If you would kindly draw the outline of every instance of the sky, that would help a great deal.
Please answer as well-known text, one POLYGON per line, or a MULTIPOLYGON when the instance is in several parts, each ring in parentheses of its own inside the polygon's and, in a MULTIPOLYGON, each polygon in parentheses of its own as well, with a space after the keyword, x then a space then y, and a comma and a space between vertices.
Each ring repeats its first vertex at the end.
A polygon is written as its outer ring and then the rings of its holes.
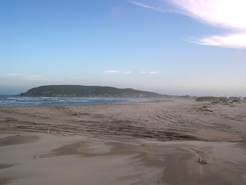
POLYGON ((0 0, 0 94, 18 94, 26 91, 31 88, 43 85, 88 85, 111 86, 119 88, 131 88, 172 95, 211 96, 246 96, 246 21, 245 0, 112 0, 44 0, 40 1, 30 0, 0 0))

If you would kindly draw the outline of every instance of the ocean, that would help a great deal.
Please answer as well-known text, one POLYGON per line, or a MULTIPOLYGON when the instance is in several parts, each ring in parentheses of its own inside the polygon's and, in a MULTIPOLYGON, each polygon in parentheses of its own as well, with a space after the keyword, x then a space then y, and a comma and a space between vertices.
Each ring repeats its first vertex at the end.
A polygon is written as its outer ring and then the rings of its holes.
POLYGON ((101 98, 77 97, 24 97, 16 96, 4 95, 0 95, 0 107, 10 107, 31 106, 51 106, 72 105, 86 105, 105 104, 109 104, 128 103, 141 102, 154 101, 149 99, 143 98, 101 98))

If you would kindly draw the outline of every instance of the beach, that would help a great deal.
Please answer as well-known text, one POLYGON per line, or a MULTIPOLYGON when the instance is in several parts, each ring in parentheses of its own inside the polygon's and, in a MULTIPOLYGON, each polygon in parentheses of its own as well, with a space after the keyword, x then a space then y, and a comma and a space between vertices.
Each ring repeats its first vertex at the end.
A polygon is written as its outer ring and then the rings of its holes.
POLYGON ((0 107, 0 184, 106 184, 163 184, 167 185, 228 184, 246 185, 246 103, 204 102, 197 102, 193 99, 183 99, 160 99, 154 102, 148 102, 121 104, 112 104, 76 106, 10 107, 0 107))

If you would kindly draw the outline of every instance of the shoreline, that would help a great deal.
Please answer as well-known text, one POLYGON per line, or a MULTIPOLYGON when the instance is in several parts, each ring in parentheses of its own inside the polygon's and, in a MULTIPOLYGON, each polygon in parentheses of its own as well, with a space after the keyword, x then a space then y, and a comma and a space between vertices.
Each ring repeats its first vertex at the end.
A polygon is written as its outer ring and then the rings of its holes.
MULTIPOLYGON (((19 102, 12 102, 8 104, 7 98, 6 100, 3 99, 2 101, 3 105, 0 104, 0 108, 3 107, 37 107, 56 106, 71 106, 90 105, 95 105, 114 104, 118 104, 147 102, 152 102, 157 101, 161 98, 129 98, 125 97, 120 98, 102 97, 23 97, 26 98, 40 98, 40 100, 38 100, 35 102, 30 103, 29 101, 30 105, 20 105, 28 103, 28 101, 24 102, 26 101, 20 102, 22 101, 22 97, 18 96, 15 96, 21 99, 19 102), (67 99, 71 98, 71 99, 75 98, 76 99, 84 99, 83 101, 79 101, 75 102, 67 100, 67 101, 64 105, 64 102, 62 101, 57 100, 56 98, 67 99), (46 99, 47 98, 55 98, 52 100, 50 100, 51 104, 47 104, 47 102, 42 100, 42 98, 46 99), (93 101, 97 100, 98 101, 97 103, 93 102, 93 101), (127 101, 125 102, 120 102, 122 101, 127 101), (114 101, 115 102, 110 102, 110 101, 114 101), (38 103, 39 105, 36 104, 38 103)), ((8 97, 11 98, 12 96, 8 97)))

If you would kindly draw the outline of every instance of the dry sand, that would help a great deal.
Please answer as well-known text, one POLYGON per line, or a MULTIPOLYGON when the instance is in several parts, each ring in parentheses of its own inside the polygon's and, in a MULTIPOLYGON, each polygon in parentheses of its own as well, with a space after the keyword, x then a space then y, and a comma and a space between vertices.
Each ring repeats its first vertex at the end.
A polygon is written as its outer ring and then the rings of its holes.
POLYGON ((224 184, 235 184, 242 185, 246 184, 246 103, 233 103, 226 105, 222 103, 212 104, 208 102, 196 102, 192 100, 185 100, 175 99, 156 102, 109 105, 71 106, 33 107, 0 107, 0 184, 89 184, 162 184, 171 185, 224 184))

